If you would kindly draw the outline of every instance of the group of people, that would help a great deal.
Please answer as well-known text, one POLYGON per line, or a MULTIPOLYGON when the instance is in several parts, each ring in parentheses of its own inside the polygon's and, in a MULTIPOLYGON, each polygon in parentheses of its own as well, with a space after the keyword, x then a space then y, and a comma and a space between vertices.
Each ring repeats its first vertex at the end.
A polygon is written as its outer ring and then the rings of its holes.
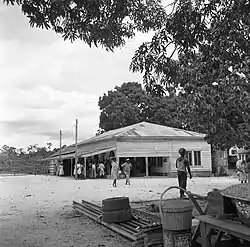
POLYGON ((247 183, 247 164, 250 163, 250 158, 249 158, 245 161, 246 160, 241 160, 241 159, 237 161, 236 166, 236 172, 238 176, 241 183, 247 183))
POLYGON ((116 159, 116 157, 111 157, 111 177, 113 180, 113 187, 117 187, 117 179, 119 178, 119 174, 122 172, 124 173, 125 177, 125 185, 130 185, 130 174, 132 169, 132 165, 129 159, 126 159, 125 164, 124 162, 121 166, 122 170, 121 170, 119 165, 116 159))
MULTIPOLYGON (((132 165, 129 159, 126 159, 126 162, 125 162, 121 165, 122 171, 115 157, 110 157, 111 163, 111 176, 113 180, 113 186, 117 188, 117 180, 119 177, 121 172, 123 172, 125 176, 125 183, 126 185, 130 185, 130 174, 132 169, 132 165)), ((91 162, 88 164, 90 175, 90 177, 95 179, 98 175, 99 178, 104 178, 105 176, 105 165, 100 161, 96 164, 91 162)), ((84 166, 78 162, 74 168, 74 172, 73 173, 77 180, 85 178, 84 177, 84 166)))
MULTIPOLYGON (((186 156, 186 149, 182 148, 179 151, 180 157, 177 158, 176 163, 179 187, 183 189, 180 190, 180 196, 181 198, 185 197, 184 192, 186 190, 187 184, 187 176, 188 172, 189 174, 190 179, 192 179, 192 175, 189 162, 186 156)), ((130 185, 130 174, 132 169, 132 165, 129 159, 126 159, 125 163, 121 164, 121 169, 115 157, 111 157, 111 176, 113 180, 113 187, 117 187, 117 180, 119 177, 119 173, 123 172, 125 176, 125 185, 130 185)))
MULTIPOLYGON (((97 164, 90 162, 88 165, 88 169, 87 169, 91 178, 96 179, 97 177, 102 178, 104 178, 105 174, 105 166, 101 161, 97 164)), ((74 175, 79 181, 79 179, 83 179, 85 174, 84 165, 78 162, 74 168, 73 176, 74 175)))
POLYGON ((73 174, 76 179, 79 180, 84 178, 84 167, 81 163, 77 162, 76 166, 74 168, 73 174))
POLYGON ((89 165, 90 177, 94 179, 98 178, 96 177, 103 178, 105 177, 105 164, 104 166, 103 162, 99 161, 97 164, 95 163, 90 162, 89 165))
MULTIPOLYGON (((180 156, 177 158, 176 163, 178 182, 180 188, 180 197, 182 198, 186 196, 184 195, 187 185, 187 178, 189 173, 190 180, 192 179, 192 175, 189 162, 186 156, 186 149, 182 148, 179 151, 180 156)), ((112 182, 113 187, 117 187, 117 180, 122 172, 124 173, 125 177, 125 185, 130 185, 130 174, 132 169, 132 165, 128 157, 125 162, 120 166, 115 157, 111 157, 111 177, 113 180, 113 184, 112 182)), ((243 183, 247 183, 247 164, 250 163, 250 157, 246 161, 242 160, 238 160, 236 164, 237 175, 239 176, 239 180, 243 183)), ((90 163, 91 175, 92 178, 96 178, 98 170, 99 177, 103 178, 105 175, 105 166, 102 162, 98 162, 98 164, 90 163)), ((74 175, 78 174, 77 175, 77 179, 83 179, 84 173, 84 166, 78 162, 74 170, 74 175)), ((61 162, 57 171, 57 176, 64 176, 63 164, 61 162)))

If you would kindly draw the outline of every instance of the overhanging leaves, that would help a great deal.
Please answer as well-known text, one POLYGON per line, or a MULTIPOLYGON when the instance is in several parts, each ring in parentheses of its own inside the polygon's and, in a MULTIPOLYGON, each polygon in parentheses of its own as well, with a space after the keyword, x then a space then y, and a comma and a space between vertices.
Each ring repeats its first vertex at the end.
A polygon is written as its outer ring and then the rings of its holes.
POLYGON ((161 0, 152 0, 148 1, 140 0, 3 0, 4 3, 21 6, 22 11, 29 19, 31 27, 45 28, 47 29, 51 28, 57 33, 61 34, 66 41, 68 39, 72 41, 79 39, 90 45, 103 46, 108 50, 112 50, 116 47, 124 45, 126 40, 133 37, 136 31, 147 32, 150 30, 156 30, 160 28, 166 17, 165 11, 161 4, 161 0))

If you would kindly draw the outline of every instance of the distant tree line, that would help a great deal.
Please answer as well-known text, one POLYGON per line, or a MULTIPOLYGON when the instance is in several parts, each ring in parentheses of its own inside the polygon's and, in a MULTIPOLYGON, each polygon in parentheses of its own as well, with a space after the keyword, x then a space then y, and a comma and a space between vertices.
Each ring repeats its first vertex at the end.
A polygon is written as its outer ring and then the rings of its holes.
MULTIPOLYGON (((51 155, 59 151, 61 149, 57 148, 53 148, 52 150, 52 144, 47 142, 46 146, 41 146, 43 147, 38 146, 38 144, 29 145, 26 149, 22 148, 16 148, 12 146, 5 145, 0 148, 0 172, 7 172, 5 171, 13 172, 14 169, 17 172, 28 172, 33 171, 33 167, 37 164, 38 164, 38 161, 51 155)), ((62 148, 66 148, 65 144, 62 148)))

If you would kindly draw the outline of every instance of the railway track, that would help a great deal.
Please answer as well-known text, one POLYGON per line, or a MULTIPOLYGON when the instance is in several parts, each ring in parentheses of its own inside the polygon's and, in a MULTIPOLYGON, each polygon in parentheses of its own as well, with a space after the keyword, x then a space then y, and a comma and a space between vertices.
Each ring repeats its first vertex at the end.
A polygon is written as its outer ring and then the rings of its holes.
POLYGON ((152 246, 163 246, 162 227, 161 223, 159 218, 146 213, 135 209, 131 209, 133 216, 132 220, 122 223, 107 223, 102 220, 102 208, 99 206, 88 201, 82 200, 81 204, 80 202, 73 201, 73 208, 77 211, 87 216, 93 220, 115 232, 119 234, 132 242, 132 246, 137 247, 152 246))

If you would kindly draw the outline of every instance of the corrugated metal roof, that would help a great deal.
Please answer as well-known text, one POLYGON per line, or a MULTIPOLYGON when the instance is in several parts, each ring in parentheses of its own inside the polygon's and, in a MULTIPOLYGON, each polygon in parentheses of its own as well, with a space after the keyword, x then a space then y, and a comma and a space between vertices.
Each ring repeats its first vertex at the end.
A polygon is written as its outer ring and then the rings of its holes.
POLYGON ((145 122, 141 122, 141 123, 136 124, 122 128, 106 132, 98 136, 96 136, 79 143, 79 145, 103 140, 112 138, 121 137, 187 137, 200 139, 205 137, 205 134, 198 133, 181 129, 174 128, 166 126, 155 124, 145 122))
MULTIPOLYGON (((205 134, 198 133, 181 129, 174 128, 166 126, 145 122, 142 122, 133 125, 113 130, 108 131, 100 135, 90 138, 78 143, 78 146, 85 145, 96 142, 119 138, 119 139, 132 137, 131 138, 139 137, 137 138, 143 137, 145 140, 147 137, 151 139, 154 137, 162 137, 160 138, 166 137, 170 139, 173 137, 173 139, 182 139, 180 138, 187 139, 203 139, 205 136, 205 134)), ((75 151, 75 143, 62 150, 62 154, 70 153, 75 151)), ((52 157, 59 156, 59 151, 57 153, 51 156, 52 157)))

